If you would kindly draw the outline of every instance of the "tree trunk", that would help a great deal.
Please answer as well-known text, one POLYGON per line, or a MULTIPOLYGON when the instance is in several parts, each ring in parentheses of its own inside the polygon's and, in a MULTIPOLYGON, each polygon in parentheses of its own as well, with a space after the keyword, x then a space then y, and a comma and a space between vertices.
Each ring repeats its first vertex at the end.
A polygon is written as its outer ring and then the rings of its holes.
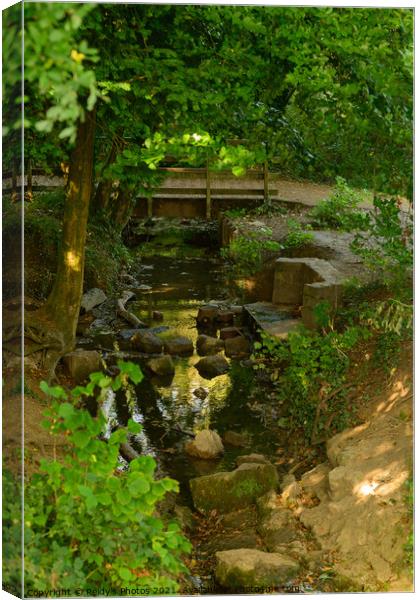
POLYGON ((120 234, 127 224, 131 216, 136 203, 135 193, 131 190, 129 188, 121 187, 115 197, 110 198, 109 213, 110 219, 115 229, 116 229, 120 234))
POLYGON ((89 204, 92 188, 93 156, 94 147, 95 111, 86 114, 85 121, 79 124, 75 148, 72 154, 64 212, 62 242, 58 258, 58 267, 53 288, 45 304, 38 311, 25 311, 25 342, 29 342, 25 350, 26 354, 39 350, 44 350, 43 366, 52 374, 60 357, 74 348, 83 284, 85 249, 89 204))
POLYGON ((103 213, 108 213, 113 183, 112 179, 106 178, 102 178, 106 170, 111 164, 115 162, 119 147, 118 142, 116 137, 114 137, 109 155, 101 172, 100 178, 95 195, 93 197, 91 210, 92 214, 103 213))

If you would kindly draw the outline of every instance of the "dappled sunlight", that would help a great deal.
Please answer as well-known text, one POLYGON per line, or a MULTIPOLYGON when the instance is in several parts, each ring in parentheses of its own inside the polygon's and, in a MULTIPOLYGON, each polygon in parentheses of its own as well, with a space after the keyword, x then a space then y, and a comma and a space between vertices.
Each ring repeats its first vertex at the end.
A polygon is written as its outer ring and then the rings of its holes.
POLYGON ((401 461, 395 460, 387 465, 379 468, 374 469, 365 475, 362 481, 356 483, 353 488, 353 494, 359 498, 358 503, 365 501, 370 496, 374 496, 384 498, 396 493, 402 486, 409 477, 409 472, 407 468, 402 468, 401 461))
POLYGON ((80 272, 81 268, 81 256, 73 251, 68 251, 66 252, 65 253, 65 264, 73 270, 79 272, 80 272))

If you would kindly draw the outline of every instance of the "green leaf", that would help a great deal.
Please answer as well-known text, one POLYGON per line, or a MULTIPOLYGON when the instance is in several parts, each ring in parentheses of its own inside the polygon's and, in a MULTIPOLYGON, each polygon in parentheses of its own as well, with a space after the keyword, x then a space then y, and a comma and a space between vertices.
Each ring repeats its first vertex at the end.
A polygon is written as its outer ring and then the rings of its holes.
POLYGON ((64 419, 69 417, 73 415, 75 411, 75 409, 73 405, 69 403, 64 403, 60 405, 58 409, 58 415, 64 419))
POLYGON ((67 399, 67 394, 61 386, 49 386, 47 382, 45 381, 41 381, 40 385, 40 389, 46 394, 51 396, 55 398, 60 398, 67 399))
POLYGON ((128 484, 128 488, 131 494, 136 497, 137 496, 143 495, 150 490, 150 485, 148 481, 144 479, 144 477, 136 473, 132 473, 130 476, 130 480, 128 484), (137 475, 134 479, 133 475, 137 475))
POLYGON ((118 570, 118 572, 123 581, 128 581, 132 579, 132 575, 131 571, 127 568, 125 567, 120 567, 118 570))
POLYGON ((141 432, 142 428, 142 426, 138 423, 131 419, 130 418, 127 425, 127 429, 130 433, 135 434, 137 434, 141 432))
POLYGON ((133 381, 134 384, 138 384, 143 380, 144 376, 139 366, 140 365, 135 364, 131 362, 125 362, 118 359, 117 365, 121 372, 127 374, 129 378, 133 381))
POLYGON ((70 436, 71 441, 72 440, 76 447, 81 448, 85 448, 91 440, 91 436, 89 432, 84 430, 80 430, 75 432, 70 436))

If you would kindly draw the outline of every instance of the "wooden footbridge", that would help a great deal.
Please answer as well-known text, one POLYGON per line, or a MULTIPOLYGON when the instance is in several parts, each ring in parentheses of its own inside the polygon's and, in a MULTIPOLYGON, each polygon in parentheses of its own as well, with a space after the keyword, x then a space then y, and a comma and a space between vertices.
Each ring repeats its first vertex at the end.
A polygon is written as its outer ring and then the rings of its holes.
MULTIPOLYGON (((248 171, 243 176, 237 177, 229 171, 214 171, 206 168, 172 167, 161 167, 160 170, 164 176, 162 183, 148 197, 139 194, 133 216, 138 219, 156 216, 215 219, 223 211, 235 208, 251 208, 259 205, 269 198, 281 202, 302 205, 312 206, 331 193, 331 187, 310 182, 300 182, 286 179, 279 174, 270 172, 266 165, 248 171)), ((23 181, 25 192, 25 198, 30 199, 33 192, 64 188, 65 184, 65 174, 48 175, 40 169, 30 168, 23 181)), ((3 172, 3 193, 13 193, 19 198, 23 178, 15 172, 3 172)))

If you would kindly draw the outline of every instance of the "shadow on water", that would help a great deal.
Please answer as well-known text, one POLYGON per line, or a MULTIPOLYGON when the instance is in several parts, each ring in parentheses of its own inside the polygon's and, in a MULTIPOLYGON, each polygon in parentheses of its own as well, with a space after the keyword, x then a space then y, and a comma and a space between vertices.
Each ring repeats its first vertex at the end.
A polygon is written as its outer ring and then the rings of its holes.
MULTIPOLYGON (((193 477, 234 468, 237 455, 253 452, 260 452, 270 455, 274 454, 275 446, 267 432, 264 422, 257 418, 250 406, 250 398, 253 393, 255 383, 253 370, 239 361, 230 360, 230 372, 210 380, 201 377, 194 365, 200 359, 195 352, 190 358, 174 358, 175 374, 170 384, 146 378, 136 388, 136 402, 129 408, 123 399, 117 403, 118 422, 125 425, 130 415, 144 426, 142 433, 131 441, 138 451, 149 453, 157 458, 162 471, 179 481, 184 501, 189 501, 188 481, 193 477), (184 446, 199 429, 210 428, 222 435, 225 431, 230 430, 246 435, 249 440, 249 446, 238 448, 225 445, 225 453, 220 460, 210 461, 191 458, 184 451, 184 446), (198 396, 196 390, 202 391, 198 396)), ((163 324, 173 333, 188 337, 195 343, 199 334, 195 322, 198 307, 209 300, 221 300, 229 295, 222 263, 215 257, 174 259, 159 256, 148 257, 142 265, 140 275, 141 285, 152 288, 137 292, 137 300, 129 306, 141 319, 147 320, 155 309, 164 314, 163 324)))

